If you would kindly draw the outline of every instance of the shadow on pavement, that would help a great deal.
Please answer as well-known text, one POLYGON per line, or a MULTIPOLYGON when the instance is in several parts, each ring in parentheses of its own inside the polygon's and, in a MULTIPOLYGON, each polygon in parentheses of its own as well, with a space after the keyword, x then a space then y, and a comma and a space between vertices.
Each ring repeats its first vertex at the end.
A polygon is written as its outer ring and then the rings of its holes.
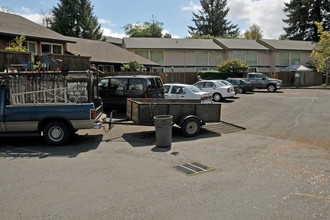
MULTIPOLYGON (((155 131, 141 131, 143 132, 124 133, 121 137, 133 147, 143 147, 151 145, 156 145, 156 142, 155 131)), ((202 127, 200 132, 197 136, 193 137, 185 137, 180 128, 173 125, 172 130, 172 143, 187 141, 191 141, 201 139, 216 137, 220 137, 221 135, 217 132, 212 131, 205 129, 202 127)), ((155 148, 154 151, 161 150, 165 150, 162 148, 155 148)))
POLYGON ((25 137, 15 138, 9 137, 1 138, 0 151, 0 157, 7 158, 23 158, 36 157, 40 158, 55 157, 65 157, 72 158, 76 157, 81 153, 96 149, 102 141, 103 135, 89 135, 76 135, 72 137, 68 144, 61 146, 49 146, 44 143, 42 137, 25 137))

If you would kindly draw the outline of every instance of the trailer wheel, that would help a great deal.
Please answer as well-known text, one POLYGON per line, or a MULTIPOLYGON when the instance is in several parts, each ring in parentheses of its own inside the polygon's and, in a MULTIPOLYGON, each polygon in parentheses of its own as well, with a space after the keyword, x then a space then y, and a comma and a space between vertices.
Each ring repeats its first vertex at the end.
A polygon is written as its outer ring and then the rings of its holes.
POLYGON ((200 131, 201 124, 200 123, 198 119, 194 118, 187 118, 189 119, 185 120, 181 127, 182 131, 183 132, 185 136, 189 137, 196 136, 200 131))
POLYGON ((57 146, 59 145, 63 145, 68 142, 72 132, 71 133, 68 127, 65 123, 58 121, 51 121, 44 126, 43 133, 43 137, 45 142, 50 145, 57 146))

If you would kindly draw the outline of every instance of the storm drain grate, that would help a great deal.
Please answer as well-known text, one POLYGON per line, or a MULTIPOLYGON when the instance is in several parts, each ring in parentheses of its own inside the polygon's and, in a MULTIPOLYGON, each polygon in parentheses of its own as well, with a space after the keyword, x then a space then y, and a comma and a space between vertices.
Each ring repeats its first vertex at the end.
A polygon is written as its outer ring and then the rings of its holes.
POLYGON ((188 163, 181 165, 176 166, 173 168, 187 175, 194 175, 206 172, 213 170, 213 169, 204 165, 200 164, 196 162, 192 162, 194 163, 188 163))
POLYGON ((230 123, 222 121, 219 123, 212 123, 206 124, 206 125, 202 127, 204 128, 215 132, 219 132, 221 134, 226 134, 241 131, 246 130, 246 128, 230 123))

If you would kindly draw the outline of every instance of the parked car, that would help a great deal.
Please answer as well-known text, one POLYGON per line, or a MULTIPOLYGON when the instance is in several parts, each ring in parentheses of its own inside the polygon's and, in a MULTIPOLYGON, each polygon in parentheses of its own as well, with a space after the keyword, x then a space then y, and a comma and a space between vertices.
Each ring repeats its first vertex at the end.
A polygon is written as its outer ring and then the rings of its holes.
POLYGON ((212 96, 213 100, 217 102, 226 98, 234 97, 235 96, 235 92, 233 87, 231 86, 227 86, 217 80, 202 80, 197 82, 193 85, 195 86, 202 91, 204 91, 209 92, 212 96))
POLYGON ((226 80, 217 80, 220 82, 228 86, 233 86, 235 93, 236 95, 237 93, 237 91, 239 87, 240 86, 234 85, 226 80))
POLYGON ((192 85, 174 83, 172 84, 164 84, 164 91, 165 99, 194 99, 201 100, 201 103, 212 103, 212 97, 209 92, 204 92, 192 85))
POLYGON ((164 98, 164 90, 162 81, 160 77, 156 76, 137 75, 135 76, 113 76, 105 77, 99 81, 98 87, 99 95, 102 99, 104 108, 109 108, 113 109, 118 108, 126 108, 126 98, 164 98))
POLYGON ((251 82, 248 81, 244 79, 240 78, 228 78, 227 81, 238 87, 237 92, 237 93, 242 94, 240 93, 253 92, 254 88, 254 87, 251 82))

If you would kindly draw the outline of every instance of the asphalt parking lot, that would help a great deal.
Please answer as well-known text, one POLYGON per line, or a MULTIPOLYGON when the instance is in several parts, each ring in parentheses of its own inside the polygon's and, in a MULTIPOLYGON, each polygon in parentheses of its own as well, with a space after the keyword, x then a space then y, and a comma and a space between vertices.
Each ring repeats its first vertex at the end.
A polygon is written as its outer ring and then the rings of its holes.
POLYGON ((0 138, 0 219, 238 219, 330 219, 330 196, 329 178, 330 156, 330 90, 306 89, 284 89, 274 93, 269 93, 262 90, 247 94, 242 94, 222 102, 222 123, 206 125, 197 137, 187 138, 183 137, 179 128, 173 127, 173 142, 171 148, 160 148, 155 146, 156 142, 154 128, 145 126, 117 125, 108 133, 103 130, 81 130, 66 147, 46 147, 40 138, 0 138), (189 175, 177 170, 176 167, 195 162, 210 168, 200 173, 189 175))

